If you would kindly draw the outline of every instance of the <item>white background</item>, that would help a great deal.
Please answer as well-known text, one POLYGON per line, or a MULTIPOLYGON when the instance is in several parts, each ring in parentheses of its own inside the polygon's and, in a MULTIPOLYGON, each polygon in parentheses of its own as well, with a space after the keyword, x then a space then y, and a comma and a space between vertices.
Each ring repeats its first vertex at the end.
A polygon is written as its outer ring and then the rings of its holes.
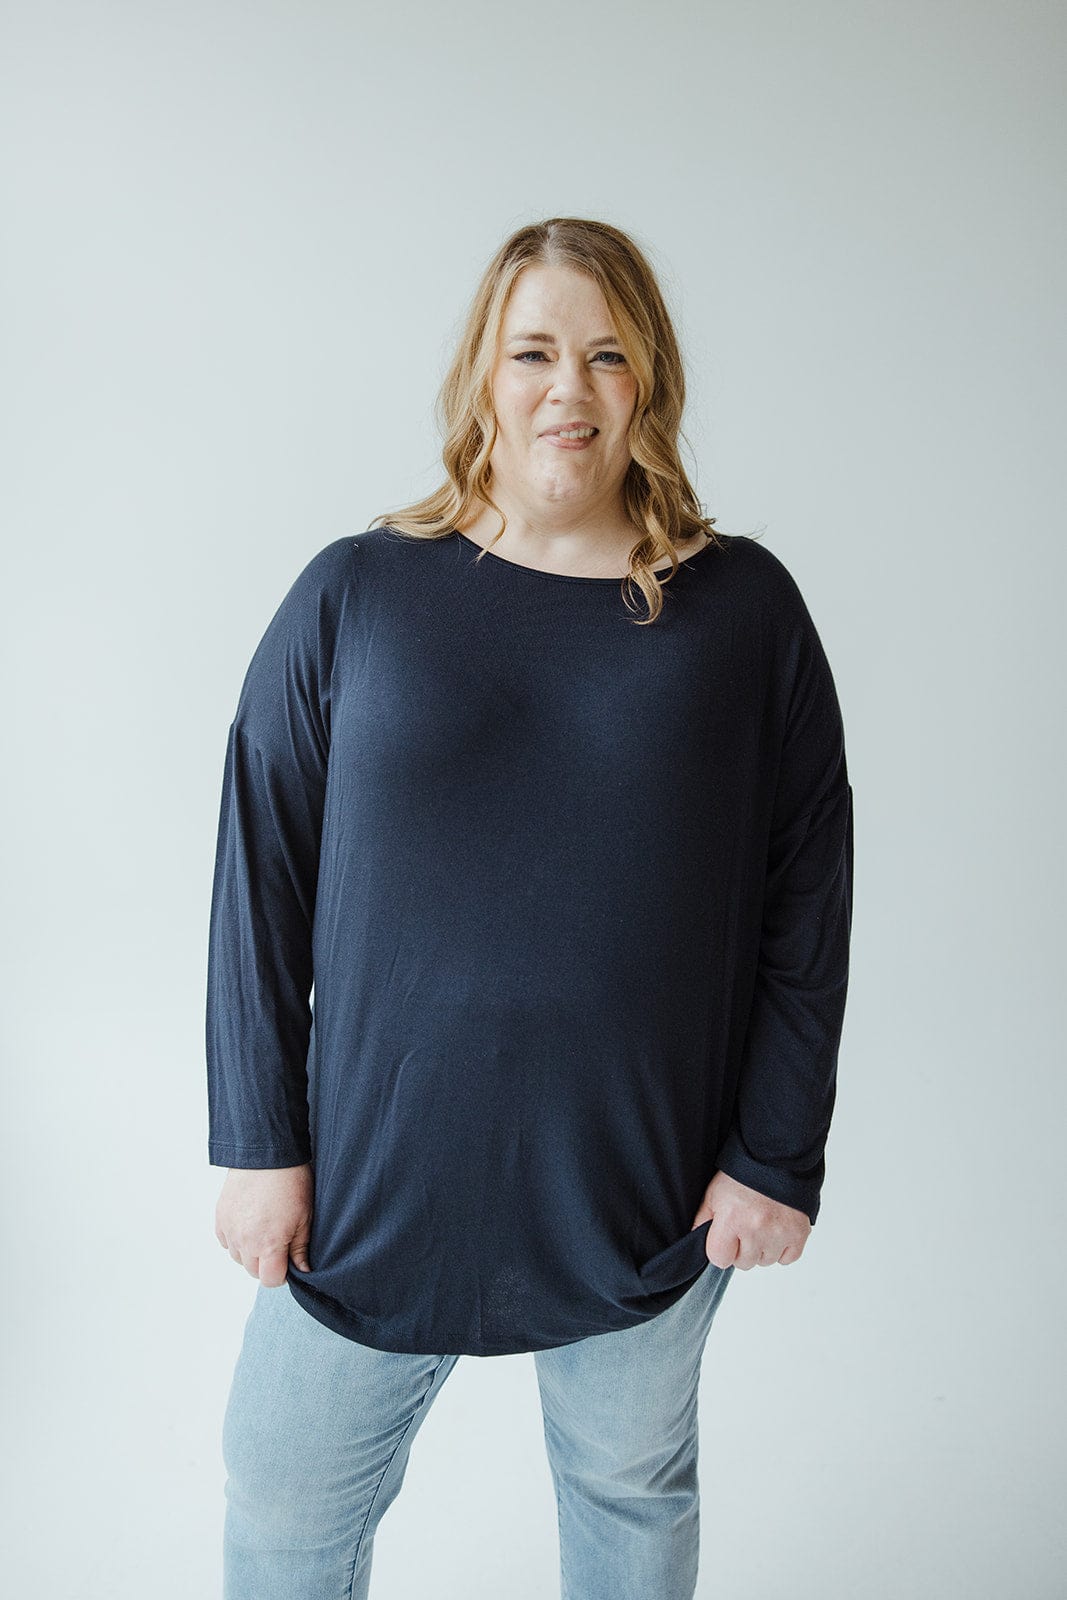
MULTIPOLYGON (((208 903, 226 731, 250 654, 287 587, 314 552, 441 481, 432 402, 477 276, 514 227, 555 213, 594 216, 630 231, 651 255, 676 318, 690 377, 686 462, 705 507, 725 532, 759 532, 800 583, 835 671, 846 727, 856 826, 852 980, 821 1213, 800 1264, 735 1274, 706 1348, 701 1395, 702 1567, 698 1595, 733 1600, 1049 1600, 1064 1593, 1063 745, 1065 10, 1054 3, 570 4, 56 3, 35 0, 0 11, 3 250, 0 268, 4 561, 4 860, 5 1574, 14 1593, 64 1600, 187 1600, 220 1593, 221 1413, 255 1284, 214 1239, 213 1208, 225 1172, 207 1165, 203 1021, 208 903)), ((531 1355, 460 1362, 417 1440, 404 1487, 376 1539, 373 1600, 545 1600, 557 1593, 555 1513, 531 1355)))

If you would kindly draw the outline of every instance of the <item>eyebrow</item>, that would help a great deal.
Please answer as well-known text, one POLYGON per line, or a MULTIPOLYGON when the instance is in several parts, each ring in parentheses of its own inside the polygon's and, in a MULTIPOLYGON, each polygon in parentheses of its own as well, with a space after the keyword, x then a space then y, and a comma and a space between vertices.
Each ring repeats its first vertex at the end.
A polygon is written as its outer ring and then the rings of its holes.
MULTIPOLYGON (((548 333, 538 332, 527 332, 510 335, 507 342, 532 342, 548 344, 555 343, 554 337, 548 333)), ((590 349, 610 345, 619 346, 620 342, 615 336, 606 336, 590 341, 586 347, 590 349)))

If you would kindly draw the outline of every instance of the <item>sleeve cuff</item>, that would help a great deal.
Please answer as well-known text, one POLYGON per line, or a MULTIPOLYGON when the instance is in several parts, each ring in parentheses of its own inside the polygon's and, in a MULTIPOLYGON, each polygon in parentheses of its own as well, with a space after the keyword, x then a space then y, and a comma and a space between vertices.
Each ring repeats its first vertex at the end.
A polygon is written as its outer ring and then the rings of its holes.
POLYGON ((717 1168, 737 1181, 778 1202, 804 1212, 814 1227, 821 1203, 820 1193, 825 1173, 825 1163, 822 1157, 814 1169, 806 1175, 798 1175, 787 1168, 754 1159, 745 1146, 738 1131, 735 1127, 730 1132, 717 1157, 717 1168))
POLYGON ((209 1165, 252 1170, 273 1170, 310 1164, 311 1154, 295 1148, 285 1150, 277 1147, 241 1145, 210 1138, 208 1145, 208 1155, 209 1165))

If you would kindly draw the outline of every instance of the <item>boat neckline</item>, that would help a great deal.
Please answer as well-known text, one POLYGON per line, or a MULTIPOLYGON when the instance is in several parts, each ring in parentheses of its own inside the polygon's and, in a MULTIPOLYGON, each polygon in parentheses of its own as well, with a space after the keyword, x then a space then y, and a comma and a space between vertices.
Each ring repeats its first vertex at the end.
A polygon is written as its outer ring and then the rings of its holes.
MULTIPOLYGON (((544 569, 531 567, 502 556, 482 545, 454 527, 453 532, 464 544, 477 551, 483 551, 488 557, 504 566, 536 577, 572 583, 599 584, 609 584, 617 586, 626 581, 627 574, 606 577, 600 576, 548 572, 544 569)), ((705 546, 679 561, 679 569, 686 567, 704 555, 716 542, 710 538, 705 546)), ((655 570, 657 576, 669 576, 670 567, 655 570)))

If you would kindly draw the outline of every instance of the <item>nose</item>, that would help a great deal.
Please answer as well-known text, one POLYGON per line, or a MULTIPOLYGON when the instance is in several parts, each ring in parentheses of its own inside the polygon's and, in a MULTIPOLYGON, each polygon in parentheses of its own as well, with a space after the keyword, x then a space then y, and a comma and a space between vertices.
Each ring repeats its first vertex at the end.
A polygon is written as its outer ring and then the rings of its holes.
POLYGON ((554 395, 565 398, 591 395, 592 388, 583 357, 579 356, 572 358, 561 356, 558 360, 550 391, 554 395))

